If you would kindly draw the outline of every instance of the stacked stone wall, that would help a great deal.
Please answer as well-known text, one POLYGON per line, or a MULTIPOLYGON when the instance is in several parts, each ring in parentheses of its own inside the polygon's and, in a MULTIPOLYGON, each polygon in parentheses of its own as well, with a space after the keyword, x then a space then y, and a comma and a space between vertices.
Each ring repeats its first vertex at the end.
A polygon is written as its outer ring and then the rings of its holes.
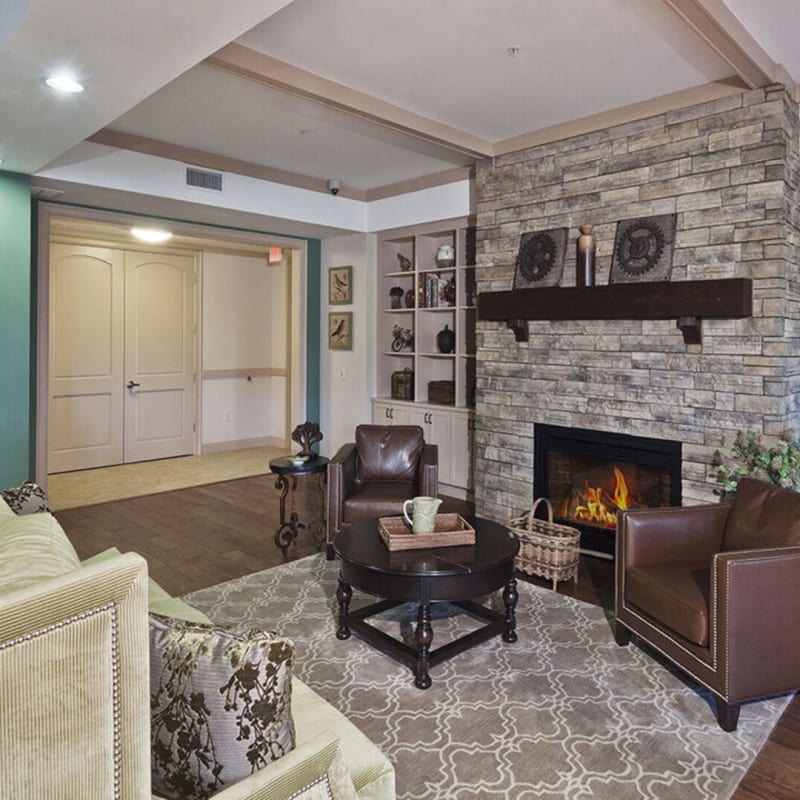
POLYGON ((718 484, 712 464, 715 451, 729 447, 738 430, 756 430, 771 437, 800 422, 800 212, 798 208, 798 109, 781 86, 772 86, 480 162, 476 171, 477 279, 479 293, 511 289, 521 234, 562 227, 570 229, 561 286, 575 285, 575 242, 580 224, 593 223, 598 246, 596 283, 608 284, 618 221, 653 215, 677 213, 671 281, 735 277, 753 278, 753 316, 745 319, 704 320, 702 345, 686 345, 675 321, 529 321, 529 341, 518 343, 503 323, 477 322, 476 501, 479 513, 501 520, 529 506, 533 495, 533 428, 537 422, 679 440, 683 446, 682 489, 684 504, 713 501, 718 484))

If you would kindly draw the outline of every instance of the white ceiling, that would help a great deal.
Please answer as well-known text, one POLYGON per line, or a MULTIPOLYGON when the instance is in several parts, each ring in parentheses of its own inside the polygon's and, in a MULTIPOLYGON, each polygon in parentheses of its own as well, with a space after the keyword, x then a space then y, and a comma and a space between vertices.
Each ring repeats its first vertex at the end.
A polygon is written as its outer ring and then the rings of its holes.
POLYGON ((782 64, 791 81, 800 81, 800 2, 796 0, 408 0, 168 0, 3 0, 0 28, 0 169, 30 173, 80 157, 75 147, 96 132, 126 134, 241 162, 323 181, 337 177, 347 189, 363 192, 461 166, 538 131, 747 74, 748 62, 757 63, 756 83, 767 84, 776 64, 782 64), (83 94, 59 99, 41 84, 42 75, 55 66, 69 67, 87 86, 83 94), (235 40, 246 57, 268 56, 264 73, 250 71, 246 78, 226 49, 214 67, 202 61, 235 40), (746 67, 738 67, 729 49, 744 57, 746 67))

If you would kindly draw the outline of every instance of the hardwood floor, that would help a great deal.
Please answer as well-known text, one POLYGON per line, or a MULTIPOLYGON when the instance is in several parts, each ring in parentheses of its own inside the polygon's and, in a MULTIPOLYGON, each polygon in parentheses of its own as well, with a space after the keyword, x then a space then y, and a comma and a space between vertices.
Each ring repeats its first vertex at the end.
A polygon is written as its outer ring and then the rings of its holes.
MULTIPOLYGON (((283 563, 284 557, 273 541, 279 518, 279 493, 274 485, 274 476, 265 475, 62 511, 56 514, 82 559, 110 547, 135 551, 147 559, 152 577, 173 595, 179 595, 283 563)), ((800 698, 794 698, 734 794, 732 800, 798 800, 800 796, 800 698)), ((578 582, 559 583, 559 592, 608 609, 613 609, 613 562, 600 558, 582 557, 578 582)), ((321 500, 313 480, 298 481, 298 512, 302 521, 321 516, 321 500)), ((302 532, 289 553, 290 560, 316 552, 313 542, 302 532)), ((460 500, 446 498, 441 511, 471 513, 472 509, 460 500)), ((523 580, 549 587, 548 581, 520 576, 523 580)))

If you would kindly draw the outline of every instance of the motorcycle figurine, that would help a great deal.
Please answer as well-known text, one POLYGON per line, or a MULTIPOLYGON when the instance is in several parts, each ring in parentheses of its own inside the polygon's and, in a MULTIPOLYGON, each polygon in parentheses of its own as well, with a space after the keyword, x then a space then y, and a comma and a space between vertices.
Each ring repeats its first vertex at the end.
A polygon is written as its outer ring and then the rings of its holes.
POLYGON ((413 344, 414 338, 410 329, 395 325, 393 329, 393 339, 391 347, 393 352, 399 352, 406 349, 413 349, 413 344))

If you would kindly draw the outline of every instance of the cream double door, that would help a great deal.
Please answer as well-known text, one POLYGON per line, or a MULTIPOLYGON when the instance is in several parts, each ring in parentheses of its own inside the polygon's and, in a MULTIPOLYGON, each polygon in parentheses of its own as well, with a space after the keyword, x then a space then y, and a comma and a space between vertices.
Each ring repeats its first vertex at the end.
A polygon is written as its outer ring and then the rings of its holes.
POLYGON ((52 244, 50 250, 48 472, 60 472, 190 454, 194 448, 195 393, 194 388, 194 286, 195 264, 193 256, 164 255, 96 247, 52 244))

